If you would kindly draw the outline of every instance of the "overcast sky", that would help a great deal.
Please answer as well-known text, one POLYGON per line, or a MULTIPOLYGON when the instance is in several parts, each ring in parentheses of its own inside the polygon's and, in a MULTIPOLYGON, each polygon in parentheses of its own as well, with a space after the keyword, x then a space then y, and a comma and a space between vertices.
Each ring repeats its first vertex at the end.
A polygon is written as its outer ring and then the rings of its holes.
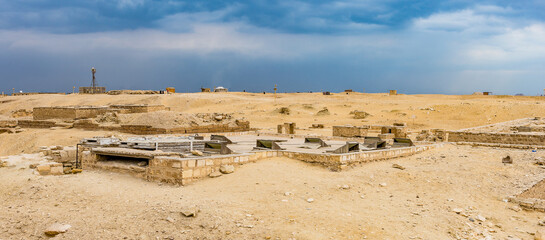
POLYGON ((545 87, 545 0, 516 1, 508 0, 485 1, 467 0, 340 0, 336 1, 316 0, 250 0, 246 1, 218 0, 203 1, 149 0, 0 0, 0 91, 11 92, 13 88, 24 91, 71 92, 73 86, 89 86, 91 82, 91 67, 97 68, 97 82, 109 89, 161 89, 174 86, 178 92, 195 92, 201 87, 224 86, 233 91, 271 91, 276 83, 280 91, 340 91, 347 89, 370 92, 382 92, 395 88, 401 93, 424 93, 469 94, 476 91, 491 91, 497 94, 542 94, 545 87))

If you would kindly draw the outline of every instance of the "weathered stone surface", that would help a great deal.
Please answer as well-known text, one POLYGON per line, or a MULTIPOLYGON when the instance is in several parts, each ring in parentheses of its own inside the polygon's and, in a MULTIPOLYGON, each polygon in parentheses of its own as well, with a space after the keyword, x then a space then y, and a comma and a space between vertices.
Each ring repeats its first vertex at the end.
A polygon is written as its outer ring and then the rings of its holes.
POLYGON ((52 165, 50 168, 50 174, 53 175, 62 175, 64 172, 63 166, 60 164, 58 165, 52 165))
POLYGON ((218 171, 214 172, 213 172, 209 174, 209 177, 214 178, 222 176, 222 173, 218 171))
POLYGON ((192 154, 196 156, 203 156, 203 153, 201 151, 197 150, 195 150, 191 151, 192 154))
POLYGON ((234 172, 235 170, 234 166, 232 165, 221 165, 219 170, 220 170, 221 173, 225 174, 229 174, 234 172))
POLYGON ((64 233, 68 231, 71 227, 70 225, 66 224, 54 223, 45 230, 44 233, 49 236, 55 236, 61 233, 64 233))
POLYGON ((36 169, 40 175, 46 175, 50 174, 51 170, 51 168, 49 164, 42 164, 44 165, 40 165, 36 167, 36 169))

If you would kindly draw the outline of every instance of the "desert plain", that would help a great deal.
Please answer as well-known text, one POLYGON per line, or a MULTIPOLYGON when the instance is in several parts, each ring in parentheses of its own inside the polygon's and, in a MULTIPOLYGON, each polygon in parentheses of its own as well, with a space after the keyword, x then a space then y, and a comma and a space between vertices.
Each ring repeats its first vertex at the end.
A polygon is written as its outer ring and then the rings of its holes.
MULTIPOLYGON (((545 149, 538 147, 507 147, 435 142, 438 147, 414 155, 352 165, 340 172, 283 156, 269 158, 236 166, 235 172, 215 178, 206 178, 183 185, 144 180, 123 173, 84 168, 80 174, 41 175, 29 166, 47 159, 40 152, 41 146, 74 146, 83 139, 98 136, 128 136, 132 134, 102 130, 92 131, 74 128, 55 127, 51 128, 23 128, 0 134, 0 158, 8 164, 0 169, 0 239, 306 239, 541 239, 545 229, 545 213, 509 200, 514 196, 529 194, 529 198, 545 199, 545 187, 538 184, 545 178, 545 168, 535 162, 545 157, 545 149), (67 231, 53 236, 43 233, 54 223, 71 225, 67 231), (181 213, 188 208, 197 209, 195 216, 188 217, 181 213), (508 155, 514 162, 507 164, 501 161, 508 155)), ((249 122, 250 130, 263 134, 277 132, 277 125, 287 122, 296 122, 296 134, 330 137, 334 126, 390 125, 405 122, 409 138, 416 142, 416 137, 422 130, 437 129, 455 131, 526 118, 545 117, 545 97, 462 95, 400 95, 353 93, 334 93, 330 96, 319 93, 234 93, 180 93, 164 95, 110 95, 102 94, 36 95, 0 97, 0 119, 28 118, 33 108, 59 106, 101 106, 117 104, 165 105, 170 111, 138 117, 127 117, 123 121, 156 124, 174 124, 188 120, 185 114, 212 113, 226 114, 249 122), (364 118, 354 118, 353 111, 365 111, 368 115, 364 118), (322 124, 324 128, 312 128, 312 124, 322 124)))

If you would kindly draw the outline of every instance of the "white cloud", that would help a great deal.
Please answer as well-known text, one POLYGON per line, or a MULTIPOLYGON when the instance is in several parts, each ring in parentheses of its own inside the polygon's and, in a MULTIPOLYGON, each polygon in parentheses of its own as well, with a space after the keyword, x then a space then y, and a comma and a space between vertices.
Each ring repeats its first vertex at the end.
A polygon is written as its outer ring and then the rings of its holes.
POLYGON ((143 6, 145 2, 145 0, 118 0, 118 1, 117 5, 119 9, 131 8, 135 8, 141 6, 143 6))
POLYGON ((3 37, 0 41, 0 45, 6 46, 12 50, 21 50, 28 49, 36 51, 67 53, 93 49, 127 49, 137 51, 170 51, 189 52, 197 54, 210 54, 218 52, 226 52, 244 55, 249 57, 272 58, 303 58, 311 55, 328 54, 332 52, 339 54, 352 54, 356 51, 372 52, 392 44, 390 40, 382 36, 329 36, 309 34, 290 34, 255 28, 242 23, 216 24, 212 23, 191 24, 192 31, 179 33, 147 29, 143 29, 131 31, 93 33, 73 34, 57 34, 32 31, 15 31, 5 30, 0 32, 3 37))
POLYGON ((512 27, 513 23, 506 19, 490 14, 481 14, 472 9, 463 10, 454 12, 445 12, 433 14, 426 18, 419 18, 413 21, 413 27, 415 30, 428 31, 443 31, 466 32, 485 34, 500 32, 508 28, 512 27))

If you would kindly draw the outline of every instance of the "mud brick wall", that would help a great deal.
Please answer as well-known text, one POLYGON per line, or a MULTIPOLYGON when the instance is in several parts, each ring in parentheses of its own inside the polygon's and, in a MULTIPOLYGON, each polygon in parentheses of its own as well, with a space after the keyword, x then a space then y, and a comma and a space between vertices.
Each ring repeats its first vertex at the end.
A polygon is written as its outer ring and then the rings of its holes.
POLYGON ((14 119, 11 119, 7 120, 0 120, 0 128, 12 128, 17 126, 18 124, 18 120, 14 119))
POLYGON ((245 121, 239 121, 237 126, 230 126, 227 124, 220 124, 200 126, 191 127, 169 128, 171 129, 160 128, 156 128, 152 126, 148 125, 121 125, 119 131, 127 133, 142 135, 167 134, 175 134, 198 133, 206 133, 229 132, 236 132, 247 131, 250 129, 249 122, 245 121))
POLYGON ((75 119, 90 118, 94 118, 101 114, 103 114, 109 111, 108 107, 37 107, 33 109, 33 119, 36 120, 62 119, 75 119))
POLYGON ((528 134, 506 133, 482 133, 468 132, 448 131, 446 139, 449 142, 469 142, 492 143, 507 144, 530 145, 545 145, 545 134, 528 134))
POLYGON ((60 119, 75 119, 76 117, 76 110, 75 108, 65 107, 35 107, 33 110, 33 119, 36 120, 60 119))
POLYGON ((76 108, 76 119, 93 118, 94 118, 107 112, 110 111, 107 107, 91 107, 87 108, 76 108))
POLYGON ((87 119, 81 119, 83 120, 78 120, 74 122, 73 127, 76 128, 88 130, 100 130, 99 124, 92 121, 93 120, 87 119))
POLYGON ((407 132, 405 127, 397 126, 383 126, 381 129, 381 134, 386 134, 390 133, 394 134, 394 137, 399 138, 406 138, 407 136, 407 132))
POLYGON ((18 126, 22 128, 49 128, 57 126, 55 125, 57 124, 53 121, 32 120, 31 120, 18 120, 18 126))
POLYGON ((344 137, 362 137, 367 136, 368 130, 369 132, 369 126, 333 126, 333 136, 344 137))
POLYGON ((163 128, 156 128, 152 126, 146 125, 121 125, 120 131, 122 132, 135 134, 140 135, 164 134, 168 133, 167 132, 167 129, 163 128))
POLYGON ((171 109, 162 105, 111 105, 110 107, 114 109, 119 109, 123 110, 122 113, 144 113, 160 111, 167 111, 171 109))

